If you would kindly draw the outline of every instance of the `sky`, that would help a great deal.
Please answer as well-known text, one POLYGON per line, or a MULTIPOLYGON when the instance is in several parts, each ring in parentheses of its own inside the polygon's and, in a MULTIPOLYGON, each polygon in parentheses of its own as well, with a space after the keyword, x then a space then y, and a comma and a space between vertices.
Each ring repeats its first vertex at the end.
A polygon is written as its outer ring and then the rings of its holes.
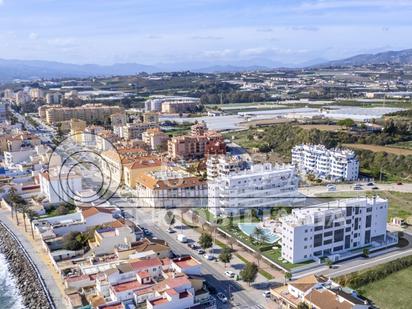
POLYGON ((275 65, 280 64, 291 65, 343 58, 357 54, 412 48, 412 0, 407 0, 205 0, 0 0, 0 59, 47 60, 82 64, 87 63, 107 64, 131 62, 146 64, 173 63, 210 64, 275 65))

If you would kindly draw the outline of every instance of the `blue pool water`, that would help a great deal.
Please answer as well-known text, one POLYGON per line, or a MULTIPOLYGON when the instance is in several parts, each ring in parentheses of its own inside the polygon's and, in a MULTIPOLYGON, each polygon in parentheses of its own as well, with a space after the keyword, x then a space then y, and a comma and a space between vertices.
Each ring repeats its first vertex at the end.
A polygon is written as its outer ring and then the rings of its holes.
MULTIPOLYGON (((238 226, 241 231, 245 234, 249 236, 252 234, 253 234, 254 230, 259 224, 260 223, 238 223, 238 226)), ((268 241, 268 243, 272 244, 279 240, 281 237, 277 234, 273 233, 270 229, 266 228, 262 228, 262 229, 264 233, 267 237, 268 241)))

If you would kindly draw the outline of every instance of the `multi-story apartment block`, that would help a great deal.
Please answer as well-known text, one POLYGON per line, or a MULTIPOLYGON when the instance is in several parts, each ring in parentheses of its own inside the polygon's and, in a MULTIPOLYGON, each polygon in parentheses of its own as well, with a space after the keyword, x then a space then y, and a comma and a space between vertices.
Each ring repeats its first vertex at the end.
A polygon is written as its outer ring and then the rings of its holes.
POLYGON ((317 258, 326 257, 336 261, 344 257, 347 252, 374 244, 385 244, 387 239, 386 226, 388 211, 388 201, 375 196, 375 198, 356 198, 331 202, 305 208, 294 209, 290 215, 285 216, 280 219, 282 223, 282 258, 292 263, 297 263, 309 260, 316 260, 317 258))
POLYGON ((226 154, 226 145, 223 137, 221 134, 214 131, 208 131, 205 123, 193 125, 192 127, 191 134, 187 135, 179 136, 174 137, 168 141, 168 154, 171 159, 176 160, 182 160, 199 159, 209 155, 213 155, 226 154))
POLYGON ((46 121, 51 124, 55 123, 69 120, 73 118, 83 120, 89 123, 102 122, 106 122, 112 114, 118 113, 123 111, 122 107, 116 106, 107 106, 100 104, 85 104, 85 105, 73 108, 69 107, 59 107, 51 106, 43 107, 39 112, 40 117, 45 116, 46 121))
POLYGON ((299 179, 296 175, 294 167, 289 165, 275 166, 267 163, 252 165, 249 169, 228 174, 222 174, 208 182, 208 206, 210 211, 216 215, 235 215, 243 212, 248 208, 258 208, 262 209, 291 203, 298 197, 298 183, 299 179))
POLYGON ((149 112, 150 111, 160 112, 167 113, 182 113, 186 112, 195 111, 201 103, 199 98, 188 97, 176 96, 155 96, 145 102, 145 111, 149 112))
POLYGON ((142 134, 146 131, 150 129, 159 128, 159 124, 155 122, 136 122, 134 123, 129 123, 122 127, 121 126, 120 132, 120 136, 126 140, 137 139, 142 139, 142 134))
POLYGON ((150 149, 155 150, 159 150, 161 151, 167 149, 167 142, 169 138, 170 137, 159 129, 161 128, 152 128, 154 129, 149 129, 142 133, 142 140, 148 145, 149 145, 150 149))
POLYGON ((357 180, 359 175, 359 161, 354 151, 347 149, 328 149, 322 145, 311 145, 304 144, 295 146, 292 150, 292 164, 296 165, 300 171, 307 173, 311 173, 320 178, 326 178, 349 181, 357 180))
POLYGON ((233 173, 237 173, 250 167, 250 163, 237 156, 221 155, 215 155, 209 157, 206 163, 208 180, 211 180, 217 177, 224 175, 228 175, 233 173))
POLYGON ((147 206, 156 208, 195 207, 206 206, 207 190, 207 185, 206 181, 200 179, 182 170, 165 167, 138 175, 136 179, 136 193, 140 202, 147 206))
POLYGON ((63 96, 60 92, 49 92, 51 93, 47 93, 45 97, 47 105, 48 104, 60 104, 62 100, 63 96))

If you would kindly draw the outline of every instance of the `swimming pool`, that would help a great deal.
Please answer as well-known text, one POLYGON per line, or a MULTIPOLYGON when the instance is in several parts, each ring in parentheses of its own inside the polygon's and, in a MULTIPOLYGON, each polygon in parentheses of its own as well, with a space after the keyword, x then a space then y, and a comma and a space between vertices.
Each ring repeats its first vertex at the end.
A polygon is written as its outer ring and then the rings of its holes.
MULTIPOLYGON (((249 236, 253 233, 256 227, 260 225, 259 223, 238 223, 238 226, 241 231, 245 234, 249 236)), ((272 244, 279 240, 281 238, 280 235, 273 233, 271 230, 267 228, 261 227, 261 228, 263 232, 267 237, 268 241, 268 243, 272 244)), ((252 235, 252 237, 256 239, 257 238, 252 235)))

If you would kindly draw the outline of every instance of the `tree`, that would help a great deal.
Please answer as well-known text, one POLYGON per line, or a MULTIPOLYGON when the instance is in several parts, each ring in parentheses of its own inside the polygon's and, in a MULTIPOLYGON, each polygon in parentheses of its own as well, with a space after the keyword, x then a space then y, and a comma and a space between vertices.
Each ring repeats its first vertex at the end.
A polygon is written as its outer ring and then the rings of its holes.
POLYGON ((364 248, 363 251, 363 256, 366 258, 368 258, 370 253, 368 248, 364 248))
POLYGON ((262 256, 260 252, 258 251, 257 250, 254 254, 255 259, 257 260, 258 266, 260 266, 260 261, 262 260, 262 256))
POLYGON ((330 268, 332 268, 333 262, 333 261, 328 258, 325 260, 325 265, 329 267, 330 268))
POLYGON ((232 254, 230 248, 226 247, 224 247, 219 255, 219 260, 224 263, 225 268, 226 266, 226 264, 230 262, 232 258, 232 254))
POLYGON ((165 215, 164 219, 165 221, 169 226, 169 227, 175 223, 175 217, 173 212, 169 210, 165 215))
POLYGON ((86 237, 79 232, 71 232, 63 236, 63 248, 67 250, 71 250, 76 251, 81 249, 86 246, 87 242, 87 237, 86 237))
POLYGON ((309 306, 304 302, 300 302, 297 307, 297 309, 309 309, 309 306))
POLYGON ((31 232, 33 240, 35 238, 34 235, 33 225, 32 222, 35 217, 36 217, 36 213, 32 210, 31 209, 27 209, 27 216, 29 220, 30 224, 31 232))
POLYGON ((22 208, 26 206, 27 203, 26 202, 20 195, 18 195, 16 190, 13 186, 9 191, 5 199, 10 205, 12 209, 11 213, 13 218, 13 211, 16 216, 16 221, 18 226, 19 224, 19 220, 17 212, 20 211, 21 211, 22 208))
POLYGON ((256 278, 258 271, 258 266, 254 263, 247 263, 244 269, 240 272, 240 276, 243 281, 248 283, 250 285, 256 278))
POLYGON ((353 127, 355 124, 354 120, 350 118, 345 118, 347 119, 340 120, 336 123, 340 126, 344 126, 348 128, 353 127))
POLYGON ((285 283, 286 286, 286 281, 288 281, 292 279, 292 273, 288 272, 287 271, 284 275, 285 283))
POLYGON ((56 215, 65 215, 69 213, 69 209, 64 205, 60 205, 55 211, 56 215))
POLYGON ((236 242, 236 240, 232 237, 230 237, 227 242, 227 243, 230 247, 232 251, 233 250, 233 246, 236 242))
POLYGON ((199 243, 202 248, 205 249, 211 248, 213 244, 213 240, 211 235, 209 233, 203 232, 200 237, 199 239, 199 243))

